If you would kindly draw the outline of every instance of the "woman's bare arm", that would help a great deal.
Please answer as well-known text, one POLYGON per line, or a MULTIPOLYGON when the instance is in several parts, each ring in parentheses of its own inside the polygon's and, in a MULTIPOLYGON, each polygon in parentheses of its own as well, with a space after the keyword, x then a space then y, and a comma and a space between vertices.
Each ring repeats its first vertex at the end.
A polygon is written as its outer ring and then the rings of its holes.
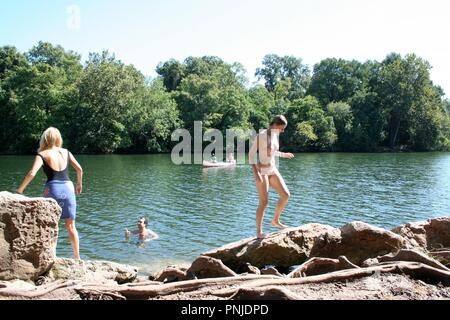
POLYGON ((257 152, 259 148, 258 143, 259 145, 259 136, 256 136, 256 138, 249 150, 249 161, 252 168, 254 174, 257 179, 262 182, 262 177, 257 166, 256 157, 257 152))
POLYGON ((291 159, 295 157, 292 153, 287 153, 276 151, 275 155, 279 157, 284 158, 291 159))
POLYGON ((75 170, 76 170, 77 176, 77 184, 76 191, 77 195, 81 194, 82 192, 83 174, 83 170, 81 166, 72 154, 72 153, 69 152, 69 159, 70 163, 75 170))
POLYGON ((27 186, 32 181, 43 164, 42 158, 40 156, 36 156, 33 164, 31 169, 28 173, 26 177, 24 179, 22 183, 16 191, 18 193, 22 194, 27 186))

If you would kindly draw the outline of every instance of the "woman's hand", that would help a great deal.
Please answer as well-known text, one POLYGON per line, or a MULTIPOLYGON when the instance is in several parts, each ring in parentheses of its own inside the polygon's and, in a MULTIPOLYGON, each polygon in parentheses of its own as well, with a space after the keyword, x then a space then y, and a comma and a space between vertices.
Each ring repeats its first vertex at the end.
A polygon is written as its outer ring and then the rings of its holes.
POLYGON ((291 153, 284 153, 284 158, 291 159, 295 157, 295 155, 291 153))
POLYGON ((255 176, 257 184, 258 183, 263 183, 263 178, 260 172, 258 171, 260 170, 258 170, 255 176))
POLYGON ((79 195, 82 193, 82 184, 77 184, 76 189, 76 194, 79 195))
POLYGON ((259 165, 253 165, 252 167, 256 182, 258 183, 262 183, 263 181, 262 174, 261 176, 259 165))

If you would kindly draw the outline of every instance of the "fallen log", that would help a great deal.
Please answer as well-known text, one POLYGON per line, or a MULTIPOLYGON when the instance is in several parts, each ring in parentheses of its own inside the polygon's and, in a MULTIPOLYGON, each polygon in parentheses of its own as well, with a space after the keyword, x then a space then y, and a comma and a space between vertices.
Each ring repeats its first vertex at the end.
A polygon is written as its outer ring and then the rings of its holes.
POLYGON ((264 280, 254 281, 249 284, 244 284, 237 288, 212 291, 211 294, 221 297, 231 297, 240 289, 244 288, 249 289, 262 288, 266 288, 270 286, 287 286, 317 283, 338 282, 349 281, 370 276, 377 273, 387 273, 406 274, 416 279, 427 280, 432 280, 438 282, 450 287, 450 272, 438 269, 421 263, 409 262, 395 262, 389 264, 365 268, 343 270, 320 275, 298 278, 290 278, 270 280, 264 280))
POLYGON ((105 286, 98 285, 94 287, 86 286, 82 286, 82 289, 86 290, 93 289, 100 292, 121 294, 128 299, 146 299, 175 294, 181 292, 190 292, 200 290, 206 287, 212 287, 220 285, 226 285, 226 286, 239 284, 243 282, 250 282, 262 279, 274 279, 279 277, 272 276, 250 275, 245 276, 240 276, 221 278, 217 278, 193 280, 157 285, 139 285, 131 286, 127 285, 105 286))
POLYGON ((358 269, 359 267, 351 262, 344 256, 340 256, 338 259, 334 259, 318 257, 314 257, 308 260, 301 265, 293 271, 286 277, 290 278, 297 278, 333 272, 340 270, 351 269, 358 269))
POLYGON ((397 252, 388 254, 383 256, 377 257, 377 261, 381 262, 404 261, 419 262, 430 266, 439 269, 446 271, 450 271, 450 269, 435 259, 424 253, 420 251, 408 249, 403 249, 397 252))
POLYGON ((443 285, 450 286, 450 272, 419 263, 418 262, 393 262, 373 267, 353 269, 348 269, 320 275, 298 278, 281 278, 274 276, 268 276, 254 275, 207 279, 193 280, 157 285, 153 282, 145 283, 119 285, 75 283, 71 281, 62 283, 60 282, 36 288, 36 290, 18 290, 0 289, 0 297, 12 297, 35 298, 48 294, 59 289, 72 287, 77 293, 88 296, 104 296, 115 299, 146 299, 170 295, 182 292, 193 292, 219 286, 239 286, 220 290, 207 290, 209 294, 221 297, 233 298, 251 297, 255 298, 278 297, 282 299, 295 298, 295 294, 291 294, 286 291, 280 291, 280 286, 287 286, 316 283, 337 282, 349 281, 360 278, 371 276, 377 273, 388 273, 405 274, 417 279, 442 283, 443 285), (263 291, 271 290, 267 295, 263 291), (279 290, 272 290, 276 286, 279 290))
POLYGON ((29 298, 31 299, 40 297, 48 294, 58 289, 67 288, 75 286, 78 283, 74 281, 64 281, 60 280, 47 285, 37 287, 32 290, 19 290, 12 288, 8 288, 8 287, 0 289, 0 297, 8 297, 29 298))

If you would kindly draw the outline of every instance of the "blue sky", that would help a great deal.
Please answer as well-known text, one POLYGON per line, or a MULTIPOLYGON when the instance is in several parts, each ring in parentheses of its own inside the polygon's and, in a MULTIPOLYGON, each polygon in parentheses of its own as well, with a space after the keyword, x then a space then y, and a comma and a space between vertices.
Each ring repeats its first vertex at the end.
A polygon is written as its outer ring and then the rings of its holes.
POLYGON ((124 62, 133 64, 147 76, 155 76, 155 68, 158 63, 173 58, 181 60, 189 56, 217 55, 228 62, 240 61, 247 70, 251 82, 256 68, 260 66, 264 55, 270 53, 299 56, 311 67, 322 59, 332 57, 364 61, 370 59, 382 60, 389 52, 415 53, 429 61, 433 67, 431 74, 434 82, 443 87, 448 97, 450 92, 450 42, 447 37, 450 27, 450 0, 380 0, 376 1, 348 0, 272 0, 169 0, 163 1, 145 0, 0 0, 0 45, 14 45, 21 51, 26 51, 41 40, 51 42, 80 53, 85 60, 89 52, 98 52, 107 48, 124 62), (80 9, 79 24, 75 23, 74 14, 73 7, 80 9))

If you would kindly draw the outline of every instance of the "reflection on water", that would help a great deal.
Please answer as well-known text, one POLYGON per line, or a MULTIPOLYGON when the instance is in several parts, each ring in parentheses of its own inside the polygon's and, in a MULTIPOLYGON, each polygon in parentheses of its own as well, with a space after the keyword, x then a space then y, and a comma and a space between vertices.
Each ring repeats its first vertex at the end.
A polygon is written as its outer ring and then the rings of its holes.
MULTIPOLYGON (((171 163, 169 155, 115 155, 111 156, 77 156, 85 171, 84 193, 78 197, 78 216, 77 223, 81 244, 81 254, 84 259, 101 259, 136 265, 146 271, 154 271, 170 264, 187 264, 202 252, 226 243, 253 236, 255 231, 255 211, 258 201, 251 168, 244 165, 234 167, 205 169, 197 165, 176 166, 171 163), (137 219, 142 216, 149 218, 149 228, 161 236, 158 240, 142 243, 124 239, 124 228, 134 228, 137 219)), ((297 154, 294 160, 280 159, 280 170, 291 192, 291 199, 282 217, 282 222, 294 226, 315 222, 339 226, 349 221, 358 220, 387 228, 393 227, 401 223, 441 216, 449 215, 450 203, 450 155, 445 153, 414 153, 410 154, 297 154)), ((0 156, 0 190, 15 190, 31 166, 32 157, 0 156)), ((62 224, 57 255, 71 257, 71 247, 62 224)), ((40 196, 46 179, 41 172, 26 191, 27 196, 40 196)), ((277 231, 269 225, 277 199, 276 193, 271 190, 265 225, 265 232, 277 231)))

